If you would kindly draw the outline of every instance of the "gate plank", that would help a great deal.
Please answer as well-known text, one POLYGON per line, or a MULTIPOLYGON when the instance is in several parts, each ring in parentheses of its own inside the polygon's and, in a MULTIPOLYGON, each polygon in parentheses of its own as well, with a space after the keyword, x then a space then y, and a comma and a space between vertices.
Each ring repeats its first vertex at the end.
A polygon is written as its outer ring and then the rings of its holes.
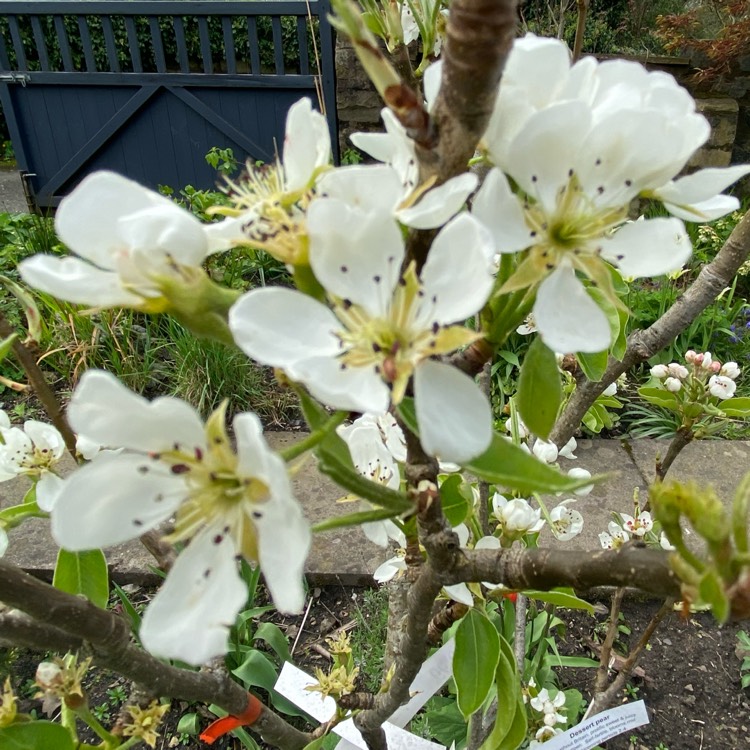
POLYGON ((60 48, 63 63, 63 67, 66 72, 70 72, 74 71, 74 67, 66 28, 64 22, 64 17, 57 14, 54 18, 54 24, 57 34, 58 41, 60 48))
POLYGON ((274 57, 276 74, 280 76, 284 75, 285 70, 281 18, 277 16, 273 16, 271 19, 272 25, 274 52, 274 57))
POLYGON ((208 21, 206 17, 201 16, 197 18, 201 52, 204 73, 209 74, 213 73, 213 64, 210 39, 209 34, 208 21))
POLYGON ((17 69, 21 71, 28 71, 28 66, 23 43, 18 23, 18 19, 16 15, 9 15, 7 19, 9 24, 11 38, 16 58, 17 69))
POLYGON ((186 73, 190 72, 185 33, 184 22, 181 16, 175 16, 172 18, 178 54, 178 59, 181 72, 186 73))
POLYGON ((154 53, 154 59, 157 73, 166 73, 166 63, 162 35, 157 16, 149 16, 148 20, 152 45, 154 53))
POLYGON ((222 16, 221 19, 224 44, 226 67, 227 74, 236 74, 237 70, 236 65, 236 52, 233 33, 232 22, 232 18, 227 16, 222 16))
POLYGON ((102 25, 110 71, 116 73, 121 73, 118 55, 116 47, 111 17, 108 15, 102 15, 100 18, 102 25))
POLYGON ((42 29, 39 17, 33 14, 30 18, 35 45, 39 58, 41 70, 46 71, 50 69, 50 65, 46 45, 44 34, 42 29))
POLYGON ((133 72, 138 73, 142 73, 143 69, 135 20, 132 16, 126 16, 124 19, 132 65, 133 72))
POLYGON ((81 38, 87 72, 97 72, 97 69, 92 46, 91 38, 86 17, 82 15, 77 16, 77 21, 81 38))
POLYGON ((248 39, 251 67, 252 74, 260 75, 262 71, 261 70, 257 32, 257 26, 255 17, 248 16, 247 21, 248 39))

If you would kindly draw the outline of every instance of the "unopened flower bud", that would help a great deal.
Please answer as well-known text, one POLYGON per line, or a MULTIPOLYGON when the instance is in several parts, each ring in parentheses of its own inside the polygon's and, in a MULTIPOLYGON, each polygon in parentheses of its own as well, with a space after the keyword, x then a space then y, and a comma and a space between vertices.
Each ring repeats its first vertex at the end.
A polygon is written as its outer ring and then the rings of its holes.
POLYGON ((44 691, 56 690, 62 687, 64 681, 63 670, 59 665, 52 662, 45 661, 40 663, 37 668, 35 678, 36 684, 44 691))
POLYGON ((694 350, 688 350, 685 354, 685 359, 689 364, 693 363, 697 354, 694 350))
POLYGON ((667 390, 674 393, 679 392, 682 386, 681 382, 678 378, 672 377, 667 377, 664 382, 664 384, 667 390))
POLYGON ((542 461, 549 464, 553 463, 557 460, 558 454, 558 449, 554 443, 548 442, 541 439, 537 439, 532 448, 533 454, 542 461))
POLYGON ((710 352, 706 352, 696 357, 696 364, 699 364, 704 370, 709 370, 713 361, 712 356, 710 352), (700 362, 698 362, 698 357, 701 357, 700 362))
POLYGON ((735 380, 742 373, 736 362, 731 361, 726 363, 721 367, 720 374, 733 380, 735 380))
POLYGON ((667 366, 662 364, 658 364, 651 368, 650 373, 652 377, 659 379, 663 379, 667 377, 669 373, 667 366))
POLYGON ((602 395, 607 397, 611 397, 616 395, 618 390, 617 382, 613 382, 603 391, 602 395))
POLYGON ((712 372, 717 373, 721 372, 721 363, 717 361, 713 361, 710 368, 712 372))
POLYGON ((678 363, 674 362, 669 364, 667 368, 670 376, 677 379, 683 380, 687 378, 689 374, 687 368, 678 363))

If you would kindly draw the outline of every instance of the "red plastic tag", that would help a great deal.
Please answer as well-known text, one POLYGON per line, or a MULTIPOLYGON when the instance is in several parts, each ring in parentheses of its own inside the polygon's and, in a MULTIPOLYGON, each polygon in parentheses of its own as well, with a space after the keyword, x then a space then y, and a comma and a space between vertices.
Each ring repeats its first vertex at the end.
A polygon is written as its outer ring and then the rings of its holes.
POLYGON ((241 714, 237 716, 227 716, 219 719, 211 723, 200 736, 200 739, 210 745, 214 743, 216 740, 235 729, 244 725, 252 725, 260 716, 264 705, 252 694, 248 694, 248 704, 246 710, 241 714))

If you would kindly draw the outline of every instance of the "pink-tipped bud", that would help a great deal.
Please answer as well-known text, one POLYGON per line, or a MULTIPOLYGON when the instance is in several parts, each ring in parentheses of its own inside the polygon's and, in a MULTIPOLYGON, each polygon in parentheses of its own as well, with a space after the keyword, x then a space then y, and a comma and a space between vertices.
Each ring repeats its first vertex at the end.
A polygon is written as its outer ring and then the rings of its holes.
POLYGON ((695 366, 700 366, 702 363, 704 359, 704 355, 702 353, 698 353, 693 357, 692 362, 695 366))
POLYGON ((685 361, 691 365, 694 361, 697 354, 694 350, 688 350, 685 354, 685 361))
POLYGON ((711 371, 715 373, 719 373, 721 370, 721 363, 717 361, 713 361, 710 367, 711 371))

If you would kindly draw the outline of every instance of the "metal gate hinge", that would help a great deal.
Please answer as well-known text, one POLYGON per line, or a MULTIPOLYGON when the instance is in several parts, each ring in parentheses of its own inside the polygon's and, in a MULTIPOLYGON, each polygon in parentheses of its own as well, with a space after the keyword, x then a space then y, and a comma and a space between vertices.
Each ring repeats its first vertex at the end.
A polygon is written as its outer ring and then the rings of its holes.
POLYGON ((30 76, 24 73, 17 73, 14 72, 10 73, 0 73, 0 82, 13 83, 20 83, 24 88, 30 80, 30 76))

